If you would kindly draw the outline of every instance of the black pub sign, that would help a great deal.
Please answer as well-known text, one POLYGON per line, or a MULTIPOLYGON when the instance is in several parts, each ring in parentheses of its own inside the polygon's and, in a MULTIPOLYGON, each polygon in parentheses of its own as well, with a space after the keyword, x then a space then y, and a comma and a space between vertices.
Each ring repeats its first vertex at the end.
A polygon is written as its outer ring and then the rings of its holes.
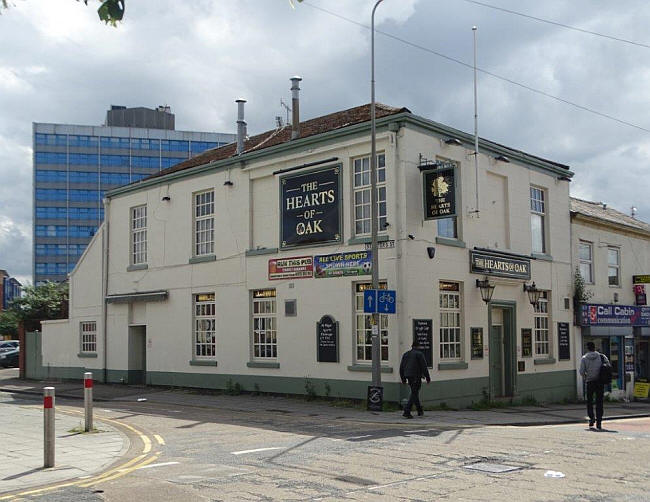
POLYGON ((509 257, 482 251, 470 250, 470 270, 473 273, 504 277, 527 280, 531 278, 530 271, 530 259, 509 257))
POLYGON ((427 220, 452 217, 456 215, 455 198, 455 164, 452 162, 445 162, 439 161, 434 164, 436 168, 432 170, 425 170, 423 173, 423 179, 424 219, 427 220))
POLYGON ((420 347, 420 349, 423 353, 428 367, 433 368, 433 326, 432 319, 413 319, 413 343, 420 347))
POLYGON ((287 175, 280 178, 280 213, 281 217, 280 234, 280 248, 284 249, 307 245, 342 242, 341 221, 341 200, 340 179, 341 165, 337 165, 299 173, 287 175))
POLYGON ((338 322, 336 322, 332 316, 324 315, 318 323, 317 321, 317 362, 338 362, 338 322))

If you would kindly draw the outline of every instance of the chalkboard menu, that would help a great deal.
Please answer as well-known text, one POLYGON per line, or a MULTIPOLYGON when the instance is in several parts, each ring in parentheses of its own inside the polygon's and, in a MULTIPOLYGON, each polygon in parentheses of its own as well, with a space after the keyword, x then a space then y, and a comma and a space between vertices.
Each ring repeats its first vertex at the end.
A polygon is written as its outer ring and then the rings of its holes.
POLYGON ((557 322, 558 334, 558 356, 559 360, 570 360, 570 348, 569 327, 569 323, 563 322, 557 322))
POLYGON ((317 362, 338 362, 338 323, 330 315, 324 315, 317 324, 317 362))
POLYGON ((471 330, 471 359, 483 359, 483 328, 479 327, 472 327, 471 330))
POLYGON ((423 353, 428 367, 433 368, 433 351, 432 346, 433 324, 431 319, 413 319, 413 342, 418 346, 423 353))
POLYGON ((522 357, 532 357, 532 330, 528 328, 522 328, 521 333, 522 339, 521 344, 522 353, 522 357))

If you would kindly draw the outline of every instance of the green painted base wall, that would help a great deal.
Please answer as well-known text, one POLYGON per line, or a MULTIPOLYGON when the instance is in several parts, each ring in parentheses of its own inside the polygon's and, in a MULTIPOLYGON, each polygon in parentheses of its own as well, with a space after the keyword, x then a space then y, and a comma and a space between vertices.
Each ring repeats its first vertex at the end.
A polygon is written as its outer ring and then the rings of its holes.
MULTIPOLYGON (((146 372, 147 385, 225 390, 238 384, 243 391, 253 391, 300 395, 307 395, 307 385, 319 396, 325 396, 366 400, 369 380, 334 380, 252 375, 235 375, 171 372, 146 372)), ((514 402, 532 397, 539 402, 556 402, 576 397, 576 377, 575 370, 517 375, 517 394, 512 398, 514 402)), ((426 406, 435 406, 444 403, 451 408, 462 408, 483 400, 489 387, 489 379, 484 377, 433 382, 429 385, 423 384, 420 394, 422 403, 426 406)), ((69 379, 82 380, 85 368, 77 367, 44 367, 44 373, 47 378, 69 379)), ((390 402, 400 402, 409 398, 409 386, 393 382, 384 382, 384 400, 390 402)), ((116 370, 108 370, 108 383, 134 383, 139 376, 138 371, 116 370)), ((94 378, 103 383, 104 371, 93 370, 94 378)))

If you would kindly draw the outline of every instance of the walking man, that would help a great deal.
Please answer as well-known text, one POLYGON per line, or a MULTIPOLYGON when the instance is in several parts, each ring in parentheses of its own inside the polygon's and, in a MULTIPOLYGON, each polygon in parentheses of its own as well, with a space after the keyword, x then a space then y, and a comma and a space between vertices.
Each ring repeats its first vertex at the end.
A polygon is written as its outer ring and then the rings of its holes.
POLYGON ((402 383, 406 384, 407 382, 410 387, 410 397, 403 411, 403 416, 409 419, 413 418, 411 411, 412 406, 415 405, 419 416, 423 416, 423 410, 419 398, 419 393, 422 378, 425 378, 428 385, 430 382, 430 377, 424 355, 420 350, 416 342, 413 342, 411 350, 405 352, 402 358, 400 366, 400 376, 402 383))
POLYGON ((600 379, 600 370, 603 363, 610 364, 605 354, 601 354, 595 350, 595 346, 593 342, 588 342, 587 345, 588 352, 582 357, 579 372, 586 384, 587 400, 587 411, 589 418, 589 428, 593 427, 595 422, 598 430, 602 430, 603 405, 604 383, 600 379), (596 414, 594 418, 593 403, 594 393, 596 398, 596 414))

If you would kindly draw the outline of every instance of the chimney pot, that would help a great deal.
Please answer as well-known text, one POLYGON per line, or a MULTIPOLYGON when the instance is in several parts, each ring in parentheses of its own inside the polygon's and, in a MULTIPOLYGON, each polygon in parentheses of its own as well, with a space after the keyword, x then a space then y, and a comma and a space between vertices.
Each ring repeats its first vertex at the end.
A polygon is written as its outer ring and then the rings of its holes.
POLYGON ((246 123, 244 119, 244 105, 247 101, 243 98, 239 98, 235 101, 238 105, 237 124, 237 146, 236 151, 237 155, 242 155, 244 148, 244 143, 246 135, 246 123))
POLYGON ((296 139, 300 137, 300 126, 299 103, 299 90, 300 92, 299 82, 303 79, 299 76, 295 76, 290 79, 292 83, 291 89, 292 93, 292 127, 291 140, 296 139))

